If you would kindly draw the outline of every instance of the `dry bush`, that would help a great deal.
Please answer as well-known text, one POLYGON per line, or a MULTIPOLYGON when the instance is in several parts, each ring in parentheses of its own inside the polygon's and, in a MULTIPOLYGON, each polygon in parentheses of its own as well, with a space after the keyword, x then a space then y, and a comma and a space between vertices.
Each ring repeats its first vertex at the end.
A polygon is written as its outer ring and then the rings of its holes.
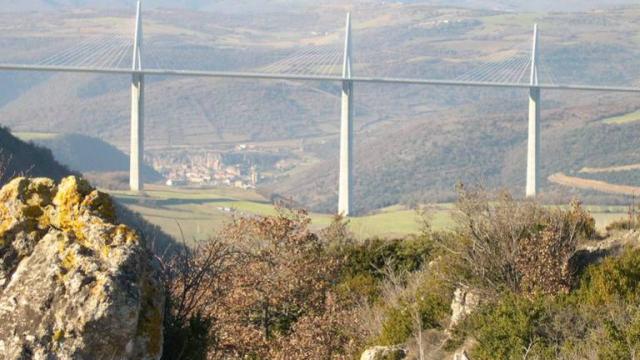
POLYGON ((282 359, 299 358, 328 359, 351 359, 357 349, 356 322, 352 304, 337 301, 332 292, 339 275, 340 261, 327 250, 327 240, 336 241, 344 234, 342 218, 318 236, 309 230, 310 218, 304 211, 282 211, 275 216, 237 217, 222 230, 218 237, 190 250, 186 248, 166 264, 167 271, 168 295, 164 359, 282 359))
POLYGON ((282 211, 276 216, 252 217, 237 218, 224 229, 221 236, 237 249, 236 264, 229 276, 230 285, 216 316, 220 323, 221 346, 224 356, 243 358, 270 358, 293 351, 293 346, 305 345, 305 352, 321 351, 325 354, 337 354, 345 352, 346 338, 330 336, 331 332, 340 331, 330 324, 341 323, 343 314, 338 305, 330 305, 327 301, 338 276, 339 262, 326 251, 326 244, 315 234, 309 230, 310 219, 305 211, 282 211))
POLYGON ((213 239, 198 245, 192 249, 185 246, 180 249, 164 264, 166 281, 167 297, 165 316, 165 337, 163 359, 179 360, 184 359, 206 359, 209 352, 218 346, 217 324, 215 314, 218 310, 220 299, 226 292, 229 284, 228 274, 234 263, 234 254, 229 246, 217 240, 213 239))
POLYGON ((348 360, 354 358, 354 354, 358 353, 361 342, 355 332, 359 320, 354 310, 350 307, 345 308, 343 304, 338 304, 330 296, 325 306, 324 312, 317 314, 304 315, 295 324, 289 336, 280 336, 276 341, 276 346, 272 348, 269 358, 281 360, 296 359, 341 359, 348 360))
POLYGON ((594 234, 594 222, 591 216, 576 202, 572 202, 569 210, 552 209, 546 211, 538 228, 528 234, 520 243, 520 247, 516 259, 516 268, 521 275, 520 290, 528 294, 538 293, 547 294, 568 293, 574 284, 574 270, 571 265, 571 260, 576 251, 579 238, 590 237, 594 234))
POLYGON ((6 155, 4 149, 0 149, 0 185, 4 185, 14 178, 21 176, 25 176, 29 173, 31 169, 27 169, 26 171, 20 172, 12 171, 8 170, 11 168, 13 158, 11 154, 6 155))
POLYGON ((167 287, 171 294, 173 318, 183 322, 192 314, 215 306, 217 299, 224 295, 228 286, 228 273, 232 266, 231 261, 235 260, 231 248, 227 245, 217 240, 210 240, 202 244, 198 244, 194 249, 186 248, 169 261, 167 287))
POLYGON ((456 264, 455 279, 494 293, 507 290, 529 294, 538 293, 550 294, 568 291, 573 283, 574 275, 570 265, 570 261, 575 252, 577 244, 580 239, 591 237, 594 233, 594 219, 575 201, 568 210, 546 208, 532 200, 518 201, 506 193, 501 193, 495 199, 481 189, 471 190, 461 189, 457 205, 458 213, 456 217, 457 226, 454 236, 440 237, 440 243, 449 253, 456 264))

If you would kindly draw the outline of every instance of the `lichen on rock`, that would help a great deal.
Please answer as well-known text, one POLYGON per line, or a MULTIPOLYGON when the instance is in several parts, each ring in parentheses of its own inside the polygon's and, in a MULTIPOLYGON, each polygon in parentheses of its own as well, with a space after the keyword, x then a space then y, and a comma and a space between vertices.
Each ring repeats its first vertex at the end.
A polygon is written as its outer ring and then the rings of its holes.
POLYGON ((160 359, 162 349, 162 326, 164 299, 159 267, 134 230, 116 223, 115 208, 109 196, 94 189, 84 180, 70 176, 56 185, 52 180, 17 178, 0 190, 0 324, 0 352, 4 355, 3 359, 160 359))

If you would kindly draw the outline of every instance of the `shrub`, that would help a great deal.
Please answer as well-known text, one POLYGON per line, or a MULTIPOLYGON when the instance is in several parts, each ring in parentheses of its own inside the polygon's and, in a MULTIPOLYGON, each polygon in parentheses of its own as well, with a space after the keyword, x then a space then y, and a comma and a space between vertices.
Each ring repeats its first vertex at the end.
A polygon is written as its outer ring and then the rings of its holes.
POLYGON ((574 359, 578 358, 587 359, 634 359, 640 357, 640 311, 635 305, 621 302, 609 304, 605 307, 595 308, 580 308, 582 317, 589 317, 590 319, 584 332, 573 331, 574 338, 565 341, 560 352, 563 359, 574 359))
POLYGON ((324 311, 319 314, 308 314, 303 316, 296 322, 290 335, 277 337, 277 346, 273 346, 269 358, 282 360, 295 359, 353 359, 361 344, 361 340, 355 332, 357 319, 353 311, 345 310, 341 305, 329 300, 324 311))
MULTIPOLYGON (((628 215, 627 219, 622 219, 611 222, 613 223, 608 224, 606 228, 607 232, 619 230, 627 231, 628 230, 635 230, 640 229, 640 206, 637 207, 633 204, 628 207, 628 215)), ((635 198, 633 202, 635 203, 635 198)))
MULTIPOLYGON (((299 331, 314 331, 324 328, 316 322, 330 321, 326 316, 328 298, 337 281, 340 262, 327 253, 325 244, 320 237, 309 231, 310 218, 304 211, 280 211, 277 216, 261 216, 237 218, 223 230, 221 237, 234 246, 236 252, 235 265, 229 275, 230 285, 216 314, 221 324, 220 343, 227 357, 254 358, 269 358, 284 350, 279 347, 294 338, 304 339, 306 335, 299 331), (304 320, 308 327, 298 322, 304 320), (312 327, 309 322, 318 325, 312 327)), ((338 352, 344 349, 333 347, 325 351, 338 352)), ((316 343, 316 346, 323 347, 328 344, 316 343)))
POLYGON ((631 359, 640 356, 640 309, 636 306, 640 299, 638 289, 640 277, 640 250, 626 249, 620 257, 607 258, 604 262, 590 266, 582 276, 579 288, 573 294, 556 296, 546 295, 528 297, 509 292, 490 302, 483 305, 479 311, 473 314, 457 330, 457 338, 473 337, 478 342, 472 353, 473 359, 522 358, 528 350, 527 358, 594 359, 631 359))
POLYGON ((630 230, 634 228, 629 220, 615 220, 607 225, 606 227, 606 231, 609 232, 619 230, 630 230))
POLYGON ((336 292, 339 297, 345 301, 356 301, 363 300, 370 303, 376 302, 380 295, 379 280, 371 274, 365 273, 363 274, 347 275, 343 277, 336 287, 336 292))
POLYGON ((332 293, 337 280, 340 261, 328 253, 326 241, 308 230, 310 220, 306 213, 281 211, 277 216, 236 218, 223 229, 218 238, 201 244, 192 249, 185 246, 165 265, 166 270, 168 297, 165 324, 164 359, 232 359, 237 358, 256 359, 319 358, 348 359, 358 347, 360 337, 354 333, 357 328, 352 304, 339 301, 332 293))
POLYGON ((497 295, 505 290, 532 295, 539 293, 545 294, 566 293, 571 289, 574 274, 569 264, 578 242, 593 235, 595 223, 592 217, 575 201, 568 210, 546 208, 533 201, 518 201, 505 193, 500 194, 495 200, 482 190, 468 191, 461 189, 457 205, 456 228, 453 235, 435 238, 440 246, 448 254, 453 267, 450 273, 453 282, 461 282, 497 295))
POLYGON ((228 246, 216 240, 211 240, 196 246, 193 250, 183 246, 165 265, 165 272, 167 295, 164 324, 165 332, 163 354, 163 359, 179 360, 184 359, 206 359, 209 352, 217 346, 218 337, 216 320, 214 313, 219 300, 227 290, 228 285, 226 276, 233 263, 232 251, 228 246))
POLYGON ((440 280, 437 273, 426 268, 406 276, 407 280, 401 284, 395 283, 393 278, 388 279, 383 289, 383 300, 381 306, 383 314, 383 320, 380 331, 375 343, 382 345, 395 345, 407 341, 412 335, 426 329, 442 329, 450 313, 450 306, 453 295, 453 290, 440 280))
POLYGON ((168 314, 165 324, 164 333, 163 354, 162 359, 173 360, 185 359, 186 360, 206 360, 209 352, 213 344, 211 342, 212 319, 205 315, 199 314, 195 314, 185 319, 173 318, 171 314, 168 314))
POLYGON ((539 298, 531 300, 514 294, 508 294, 503 296, 496 305, 486 306, 469 318, 468 323, 473 329, 472 334, 478 343, 471 353, 472 358, 480 360, 491 359, 555 358, 553 348, 549 346, 548 328, 551 322, 551 317, 543 299, 539 298))
POLYGON ((581 278, 580 286, 576 292, 576 302, 593 306, 602 306, 620 301, 631 304, 640 302, 640 250, 626 249, 620 256, 607 258, 602 263, 589 266, 581 278))
POLYGON ((385 313, 385 320, 382 326, 381 333, 375 344, 384 345, 395 345, 403 343, 410 338, 415 329, 413 321, 413 315, 411 312, 411 308, 405 304, 402 306, 389 308, 385 313))
POLYGON ((405 239, 394 239, 390 240, 377 238, 367 239, 361 243, 352 245, 342 250, 345 256, 345 262, 342 268, 343 275, 348 276, 353 276, 362 274, 366 274, 380 280, 384 278, 384 274, 382 270, 389 267, 396 273, 409 273, 419 270, 422 266, 430 257, 433 247, 433 241, 426 235, 424 236, 412 236, 405 239))

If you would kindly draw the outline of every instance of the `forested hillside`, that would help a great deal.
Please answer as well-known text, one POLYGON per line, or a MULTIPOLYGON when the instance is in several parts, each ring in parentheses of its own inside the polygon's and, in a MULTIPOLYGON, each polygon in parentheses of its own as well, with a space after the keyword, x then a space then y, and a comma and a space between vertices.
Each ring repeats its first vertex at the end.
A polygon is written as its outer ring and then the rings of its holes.
POLYGON ((50 150, 32 144, 28 144, 16 138, 5 128, 0 128, 0 163, 2 167, 0 174, 0 183, 4 184, 13 177, 22 175, 33 177, 48 177, 58 180, 73 173, 69 169, 57 162, 54 158, 50 150))

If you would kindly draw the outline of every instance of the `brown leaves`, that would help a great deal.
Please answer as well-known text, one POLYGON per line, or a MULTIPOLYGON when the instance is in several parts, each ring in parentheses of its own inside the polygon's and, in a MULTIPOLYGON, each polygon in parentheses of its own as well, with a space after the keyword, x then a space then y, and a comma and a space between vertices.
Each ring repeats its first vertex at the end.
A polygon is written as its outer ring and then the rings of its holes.
POLYGON ((568 293, 573 284, 573 272, 570 261, 576 250, 579 238, 590 237, 593 233, 594 225, 592 217, 577 203, 573 203, 570 210, 555 209, 546 211, 537 227, 538 231, 532 232, 525 238, 520 240, 520 248, 516 260, 516 268, 521 275, 520 290, 528 294, 547 294, 568 293))
POLYGON ((327 254, 320 238, 309 230, 310 219, 305 211, 281 211, 275 216, 235 218, 224 230, 220 236, 236 250, 233 266, 229 274, 228 290, 221 299, 215 315, 220 331, 221 346, 225 356, 240 357, 279 358, 291 352, 293 347, 304 347, 307 351, 336 352, 341 351, 344 338, 330 335, 334 325, 341 320, 342 313, 334 309, 329 311, 327 307, 327 297, 338 275, 339 262, 327 254))

